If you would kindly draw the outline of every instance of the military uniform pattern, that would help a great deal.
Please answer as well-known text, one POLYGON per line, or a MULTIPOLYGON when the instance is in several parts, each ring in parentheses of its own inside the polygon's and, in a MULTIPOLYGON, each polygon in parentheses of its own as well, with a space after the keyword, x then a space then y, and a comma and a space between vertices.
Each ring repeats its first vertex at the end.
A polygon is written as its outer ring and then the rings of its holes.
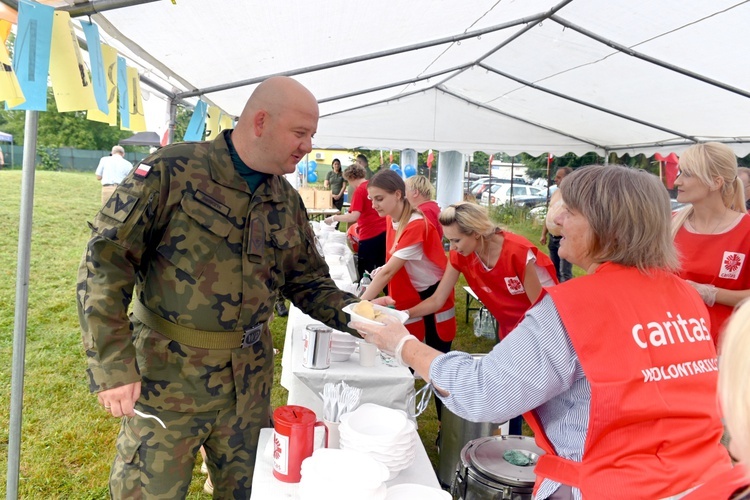
MULTIPOLYGON (((332 327, 345 331, 346 317, 340 308, 357 299, 334 286, 324 260, 317 252, 304 205, 296 191, 280 176, 271 176, 252 193, 232 165, 227 146, 227 131, 212 142, 175 144, 145 159, 120 185, 90 225, 93 232, 78 273, 77 301, 92 393, 139 381, 143 382, 139 403, 159 417, 163 412, 202 414, 234 410, 237 429, 252 429, 250 442, 268 422, 273 367, 270 331, 267 327, 278 289, 305 312, 332 327), (260 341, 248 348, 224 349, 202 349, 175 342, 146 326, 126 312, 134 294, 143 305, 168 321, 188 328, 213 332, 238 331, 262 324, 260 341)), ((142 446, 166 447, 167 453, 194 456, 194 450, 180 441, 193 435, 190 430, 181 438, 152 436, 137 431, 144 419, 125 419, 118 443, 118 459, 127 464, 128 457, 121 453, 125 438, 138 435, 142 446)), ((140 475, 149 497, 148 484, 165 479, 168 486, 175 479, 143 462, 140 475)), ((226 438, 224 446, 250 449, 245 439, 226 438)), ((254 453, 247 454, 244 475, 251 478, 254 453)), ((157 495, 169 488, 161 484, 152 494, 157 495)), ((234 497, 245 498, 248 492, 234 491, 234 497)), ((131 490, 123 486, 123 498, 131 490)), ((217 491, 224 487, 216 481, 217 491)))

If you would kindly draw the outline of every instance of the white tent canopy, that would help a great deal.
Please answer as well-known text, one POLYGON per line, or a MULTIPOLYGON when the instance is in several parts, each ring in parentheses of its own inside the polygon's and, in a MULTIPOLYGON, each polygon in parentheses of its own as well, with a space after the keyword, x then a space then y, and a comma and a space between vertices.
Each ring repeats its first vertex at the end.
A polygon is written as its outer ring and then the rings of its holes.
POLYGON ((256 83, 269 75, 290 74, 309 87, 322 103, 316 146, 425 149, 519 153, 615 152, 629 154, 680 151, 696 141, 717 140, 730 144, 740 156, 750 152, 750 66, 743 63, 748 44, 737 43, 750 21, 750 4, 735 0, 568 0, 560 2, 553 0, 384 0, 370 3, 341 0, 289 0, 277 5, 255 0, 181 0, 152 2, 106 11, 92 16, 106 34, 104 38, 145 69, 149 78, 160 79, 181 98, 202 94, 229 114, 238 115, 256 83))

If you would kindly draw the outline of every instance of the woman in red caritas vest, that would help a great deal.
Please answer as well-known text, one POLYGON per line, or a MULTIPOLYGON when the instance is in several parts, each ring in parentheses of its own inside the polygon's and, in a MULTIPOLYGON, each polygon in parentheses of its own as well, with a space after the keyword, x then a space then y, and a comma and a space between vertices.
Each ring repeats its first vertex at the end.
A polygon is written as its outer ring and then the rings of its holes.
POLYGON ((536 301, 544 286, 551 286, 557 283, 555 268, 550 258, 539 251, 537 247, 526 238, 498 228, 489 218, 485 209, 473 203, 462 202, 450 206, 441 212, 439 220, 444 229, 445 236, 451 243, 449 262, 440 285, 432 297, 407 311, 410 315, 421 316, 442 307, 443 302, 453 291, 461 273, 465 276, 467 282, 479 299, 498 322, 498 340, 502 340, 517 324, 531 305, 536 301))
POLYGON ((692 145, 683 152, 679 160, 679 174, 674 184, 677 189, 677 200, 692 204, 676 213, 673 220, 672 234, 681 258, 680 276, 696 288, 706 303, 711 319, 711 333, 716 345, 725 322, 736 305, 750 295, 750 216, 746 213, 743 183, 738 177, 737 157, 732 149, 721 143, 710 143, 692 145))
MULTIPOLYGON (((415 306, 435 292, 445 271, 447 260, 441 241, 436 229, 419 210, 412 207, 405 197, 406 187, 403 179, 392 170, 384 170, 375 174, 368 183, 368 192, 373 207, 381 217, 386 217, 386 263, 374 273, 372 282, 361 298, 371 301, 387 283, 389 295, 395 300, 395 308, 403 310, 415 306)), ((452 293, 439 309, 428 314, 410 317, 405 326, 416 338, 441 352, 449 352, 456 330, 454 298, 452 293)))
POLYGON ((385 326, 352 324, 366 339, 410 366, 435 388, 436 393, 453 413, 473 422, 500 422, 522 412, 532 428, 538 445, 546 452, 535 465, 535 499, 675 499, 732 470, 731 459, 720 441, 723 429, 716 399, 718 367, 707 308, 694 288, 674 274, 679 262, 670 235, 671 208, 668 195, 658 178, 646 172, 619 166, 588 166, 567 175, 560 187, 565 208, 555 221, 562 226, 560 256, 586 270, 588 274, 547 289, 514 330, 481 360, 455 350, 443 355, 412 339, 399 322, 389 321, 385 326))

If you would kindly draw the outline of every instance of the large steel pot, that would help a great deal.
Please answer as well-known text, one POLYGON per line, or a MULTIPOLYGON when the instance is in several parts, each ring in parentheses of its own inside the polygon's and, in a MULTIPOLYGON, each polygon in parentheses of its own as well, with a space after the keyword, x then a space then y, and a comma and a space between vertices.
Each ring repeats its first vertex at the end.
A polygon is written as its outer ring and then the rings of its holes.
MULTIPOLYGON (((507 423, 502 424, 486 422, 470 422, 452 413, 447 407, 443 405, 442 412, 439 451, 439 461, 437 475, 442 486, 448 488, 452 483, 462 448, 470 441, 479 438, 502 434, 501 426, 506 426, 504 431, 507 435, 507 423)), ((474 359, 480 359, 486 354, 473 354, 474 359)))
POLYGON ((461 451, 461 461, 457 468, 451 490, 454 500, 531 500, 535 481, 534 467, 544 451, 534 444, 533 438, 512 435, 487 437, 470 441, 461 451), (509 463, 504 456, 507 451, 517 451, 528 459, 528 464, 523 466, 509 463))

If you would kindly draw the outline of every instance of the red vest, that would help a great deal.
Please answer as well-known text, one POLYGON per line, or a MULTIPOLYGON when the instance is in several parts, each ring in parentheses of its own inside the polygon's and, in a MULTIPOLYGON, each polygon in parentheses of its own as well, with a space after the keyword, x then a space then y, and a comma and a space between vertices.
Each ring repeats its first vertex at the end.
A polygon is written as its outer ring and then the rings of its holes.
POLYGON ((748 478, 748 472, 744 465, 738 463, 730 470, 713 478, 686 496, 681 500, 731 500, 735 494, 741 493, 750 486, 750 478, 748 478))
POLYGON ((525 414, 539 445, 548 452, 536 464, 537 487, 545 477, 580 489, 584 498, 599 499, 665 498, 688 490, 729 469, 730 459, 720 440, 723 431, 716 398, 717 376, 716 352, 709 331, 709 320, 705 305, 693 288, 672 274, 660 271, 645 275, 634 269, 606 262, 593 273, 545 290, 551 297, 571 340, 591 388, 589 424, 581 463, 557 457, 534 412, 525 414))
MULTIPOLYGON (((732 290, 750 289, 750 262, 745 262, 750 251, 750 216, 744 215, 736 227, 726 233, 719 235, 690 233, 683 226, 675 236, 675 245, 680 253, 682 269, 679 275, 684 279, 706 284, 712 284, 717 287, 732 290)), ((716 346, 726 321, 735 308, 720 303, 708 308, 711 320, 711 332, 716 346)))
MULTIPOLYGON (((444 271, 447 264, 447 258, 440 239, 434 226, 424 218, 412 221, 404 229, 395 248, 394 245, 396 233, 392 225, 392 219, 388 215, 386 227, 386 249, 387 259, 390 259, 396 250, 421 243, 425 257, 444 271)), ((422 300, 412 284, 405 267, 401 267, 394 275, 388 285, 389 294, 396 302, 395 307, 401 311, 418 305, 422 300)), ((443 306, 435 314, 436 327, 439 338, 444 341, 452 341, 455 336, 457 326, 455 317, 454 298, 454 291, 450 295, 443 306)), ((414 319, 405 325, 409 332, 421 341, 425 339, 425 325, 423 319, 414 319)))
POLYGON ((503 231, 504 240, 498 260, 494 267, 488 271, 476 255, 463 256, 454 251, 449 252, 451 265, 465 276, 467 282, 482 303, 497 320, 499 341, 510 333, 532 304, 527 295, 523 285, 527 266, 527 256, 530 249, 535 256, 537 265, 546 269, 552 279, 557 283, 556 272, 551 259, 528 240, 522 236, 503 231))

